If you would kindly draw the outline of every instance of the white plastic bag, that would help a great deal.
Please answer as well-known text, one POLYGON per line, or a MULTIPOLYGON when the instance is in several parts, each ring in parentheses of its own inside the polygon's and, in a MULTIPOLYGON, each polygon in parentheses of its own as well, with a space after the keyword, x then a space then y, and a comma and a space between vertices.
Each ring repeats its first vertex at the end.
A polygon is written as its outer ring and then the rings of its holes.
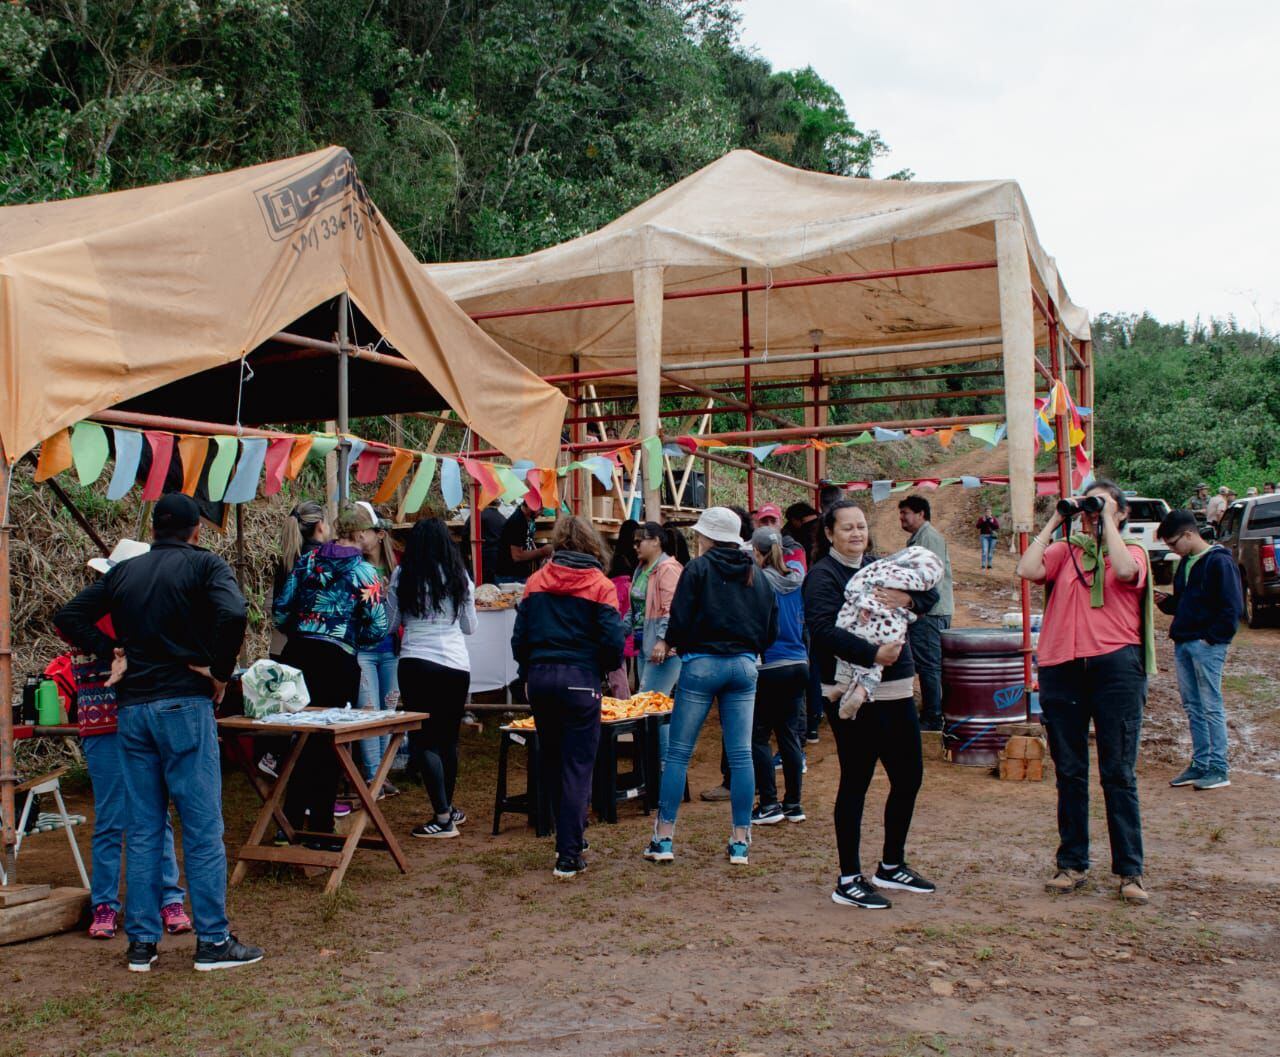
POLYGON ((294 713, 303 710, 310 702, 310 696, 301 670, 266 659, 257 661, 243 673, 242 683, 245 706, 245 714, 251 718, 260 718, 277 713, 294 713))

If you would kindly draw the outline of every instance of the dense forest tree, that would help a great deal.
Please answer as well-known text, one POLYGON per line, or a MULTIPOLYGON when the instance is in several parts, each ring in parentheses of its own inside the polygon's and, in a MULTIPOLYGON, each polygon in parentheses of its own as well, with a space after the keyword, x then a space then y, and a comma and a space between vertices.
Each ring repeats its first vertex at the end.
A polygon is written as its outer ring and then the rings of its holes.
POLYGON ((1215 487, 1226 484, 1243 496, 1247 487, 1280 480, 1280 348, 1274 339, 1239 328, 1235 321, 1164 325, 1149 315, 1103 315, 1092 322, 1098 366, 1096 397, 1100 425, 1098 454, 1100 465, 1128 487, 1183 504, 1198 481, 1205 480, 1215 487))
POLYGON ((30 0, 0 5, 0 204, 32 202, 140 185, 233 168, 341 142, 353 151, 375 198, 412 249, 425 259, 467 259, 523 253, 592 230, 734 147, 744 146, 793 164, 838 174, 865 175, 888 150, 878 134, 857 128, 838 93, 811 69, 781 73, 740 45, 734 4, 725 0, 258 0, 30 0))

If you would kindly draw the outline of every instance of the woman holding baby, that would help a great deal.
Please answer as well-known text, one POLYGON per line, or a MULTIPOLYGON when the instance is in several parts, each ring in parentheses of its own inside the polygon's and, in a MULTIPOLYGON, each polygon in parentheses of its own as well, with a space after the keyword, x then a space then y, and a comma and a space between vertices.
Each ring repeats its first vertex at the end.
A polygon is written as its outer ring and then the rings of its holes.
MULTIPOLYGON (((827 700, 826 709, 837 747, 840 777, 834 813, 841 876, 831 896, 835 903, 869 909, 889 908, 892 904, 877 891, 878 887, 928 894, 936 887, 905 864, 905 845, 923 772, 919 721, 913 699, 914 666, 909 645, 904 641, 881 645, 837 627, 837 618, 846 599, 845 589, 855 573, 877 560, 870 553, 870 535, 864 511, 852 501, 842 500, 827 508, 822 523, 830 551, 811 567, 803 587, 804 614, 809 635, 810 665, 817 670, 827 700), (882 859, 869 881, 861 872, 860 833, 865 797, 878 760, 883 764, 891 786, 885 809, 885 840, 882 859), (841 691, 836 684, 837 661, 842 659, 858 666, 880 665, 884 668, 873 698, 861 704, 853 718, 840 718, 838 704, 841 691)), ((877 598, 882 605, 925 613, 938 601, 937 589, 910 592, 878 587, 877 598)))

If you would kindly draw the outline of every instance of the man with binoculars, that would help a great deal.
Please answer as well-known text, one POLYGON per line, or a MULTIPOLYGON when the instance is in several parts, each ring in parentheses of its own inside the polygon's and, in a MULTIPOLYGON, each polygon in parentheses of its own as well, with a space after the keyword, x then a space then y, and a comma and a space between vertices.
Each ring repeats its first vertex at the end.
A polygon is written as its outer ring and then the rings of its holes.
POLYGON ((1016 569, 1020 577, 1046 586, 1047 597, 1038 648, 1040 699, 1057 777, 1059 844, 1056 875, 1045 886, 1050 893, 1069 894, 1087 883, 1089 864, 1088 804, 1089 726, 1093 721, 1112 855, 1112 872, 1121 878, 1120 895, 1127 903, 1146 904, 1149 899, 1143 883, 1143 848, 1135 769, 1148 677, 1154 670, 1152 591, 1144 547, 1122 538, 1121 528, 1128 515, 1126 497, 1114 483, 1099 478, 1080 497, 1063 500, 1040 534, 1029 544, 1016 569), (1052 540, 1057 529, 1066 523, 1066 539, 1052 540), (1078 517, 1081 531, 1071 534, 1070 522, 1078 517))

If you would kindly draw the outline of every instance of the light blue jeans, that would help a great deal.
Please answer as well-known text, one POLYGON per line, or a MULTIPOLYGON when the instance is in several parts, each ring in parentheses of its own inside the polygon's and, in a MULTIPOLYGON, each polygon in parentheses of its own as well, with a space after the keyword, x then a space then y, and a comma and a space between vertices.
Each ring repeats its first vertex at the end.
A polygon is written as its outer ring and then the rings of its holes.
POLYGON ((995 552, 998 541, 998 537, 993 535, 980 535, 981 553, 981 568, 987 568, 992 566, 995 552))
MULTIPOLYGON (((393 651, 361 651, 356 655, 360 671, 359 707, 365 709, 386 710, 386 697, 392 690, 398 690, 398 657, 393 651)), ((389 735, 363 739, 359 742, 358 761, 366 781, 372 780, 389 743, 389 735)))
MULTIPOLYGON (((82 738, 81 745, 92 786, 94 801, 94 821, 92 843, 91 906, 107 905, 118 912, 121 908, 119 897, 122 857, 128 813, 128 805, 117 734, 113 732, 82 738)), ((179 884, 179 870, 175 855, 172 827, 166 810, 162 855, 160 907, 183 902, 186 894, 179 884)))
POLYGON ((159 942, 163 933, 160 914, 163 885, 163 850, 170 798, 177 808, 182 825, 184 863, 197 939, 221 943, 230 932, 226 914, 227 859, 223 841, 222 790, 218 741, 212 701, 207 697, 178 697, 119 707, 118 730, 120 757, 129 804, 127 840, 125 927, 130 941, 159 942))
POLYGON ((736 827, 749 827, 755 792, 751 739, 757 676, 754 656, 704 656, 684 659, 676 689, 667 753, 660 786, 659 821, 675 823, 686 784, 688 766, 699 734, 714 701, 718 701, 725 749, 729 761, 732 823, 736 827))
POLYGON ((1227 773, 1227 728, 1221 686, 1228 644, 1213 644, 1200 640, 1176 642, 1175 647, 1176 668, 1182 704, 1187 714, 1192 742, 1192 765, 1203 772, 1227 773))

